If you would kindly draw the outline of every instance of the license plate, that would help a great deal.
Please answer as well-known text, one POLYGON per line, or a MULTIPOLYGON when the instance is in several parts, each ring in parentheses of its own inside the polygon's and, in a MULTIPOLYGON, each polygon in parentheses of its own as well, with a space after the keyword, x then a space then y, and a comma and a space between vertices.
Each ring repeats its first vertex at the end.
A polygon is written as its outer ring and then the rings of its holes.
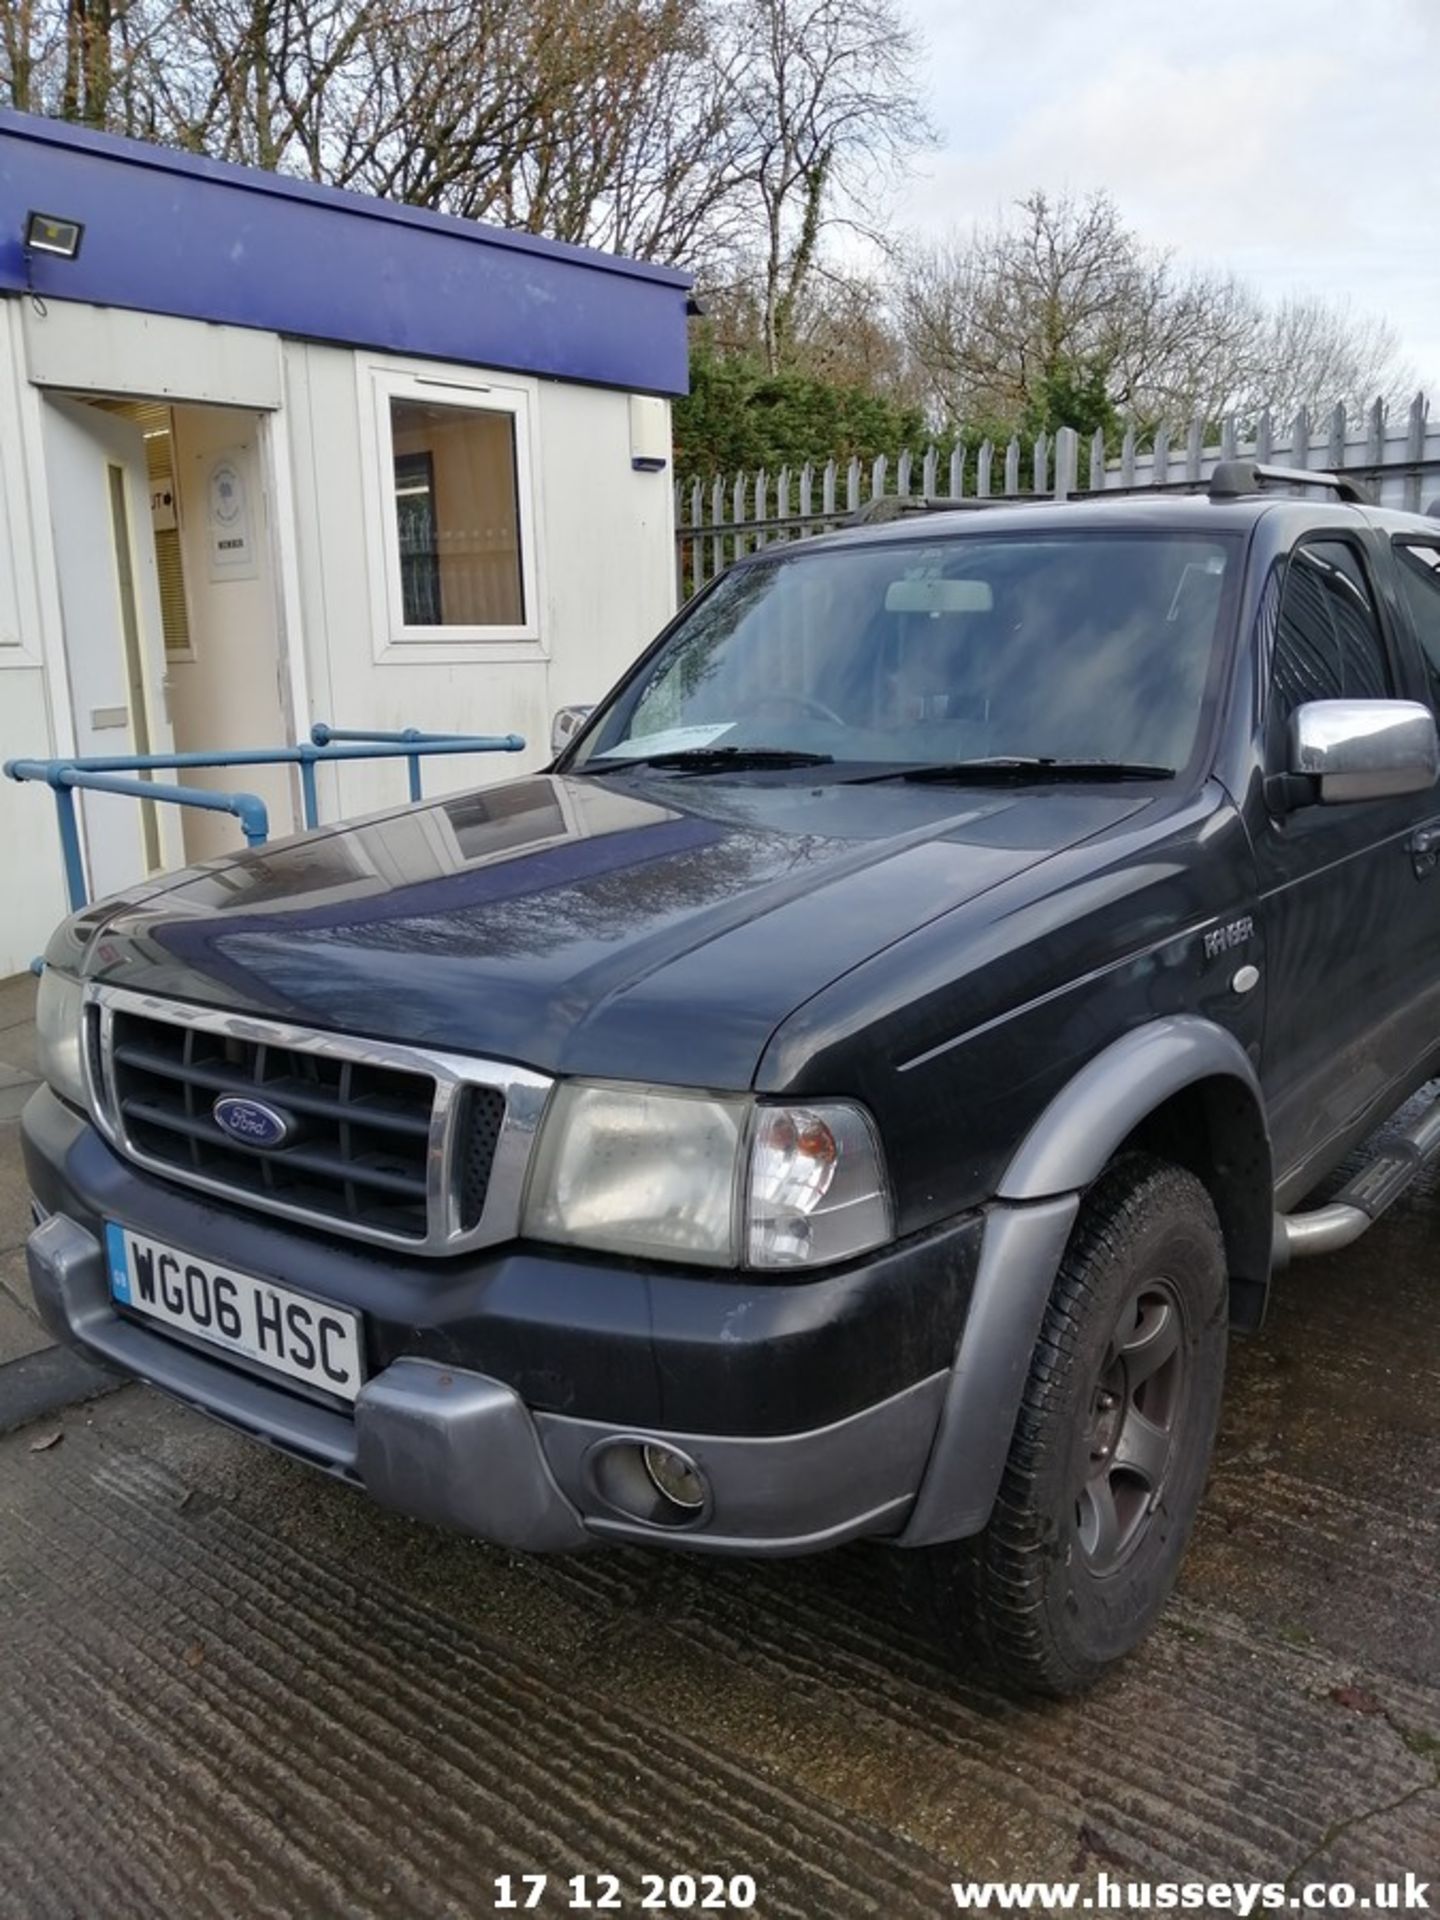
POLYGON ((359 1316, 274 1283, 230 1269, 151 1240, 117 1224, 106 1223, 111 1296, 117 1303, 226 1351, 351 1401, 358 1394, 363 1378, 359 1316))

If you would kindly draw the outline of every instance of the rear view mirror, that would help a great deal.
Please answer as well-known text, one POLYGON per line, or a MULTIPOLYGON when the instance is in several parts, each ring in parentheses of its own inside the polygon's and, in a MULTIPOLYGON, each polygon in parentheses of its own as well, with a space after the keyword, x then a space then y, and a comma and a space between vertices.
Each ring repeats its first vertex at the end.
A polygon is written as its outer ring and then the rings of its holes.
POLYGON ((1435 720, 1427 706, 1408 700, 1355 699, 1308 702, 1297 709, 1290 718, 1288 770, 1293 775, 1317 781, 1320 801, 1333 803, 1387 797, 1428 790, 1440 775, 1440 751, 1435 720))
POLYGON ((893 581, 886 591, 885 606, 886 612, 929 615, 987 612, 993 608, 993 593, 989 583, 981 580, 918 576, 893 581))

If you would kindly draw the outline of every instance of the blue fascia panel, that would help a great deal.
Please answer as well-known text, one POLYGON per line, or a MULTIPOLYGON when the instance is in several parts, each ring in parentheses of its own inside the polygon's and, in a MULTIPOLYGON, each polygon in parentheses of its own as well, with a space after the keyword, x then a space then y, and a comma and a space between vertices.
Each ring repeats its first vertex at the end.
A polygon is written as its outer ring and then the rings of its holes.
POLYGON ((0 110, 0 292, 22 292, 218 322, 389 352, 669 395, 687 391, 687 274, 472 222, 0 110), (31 209, 80 220, 86 229, 77 260, 24 256, 23 227, 31 209))

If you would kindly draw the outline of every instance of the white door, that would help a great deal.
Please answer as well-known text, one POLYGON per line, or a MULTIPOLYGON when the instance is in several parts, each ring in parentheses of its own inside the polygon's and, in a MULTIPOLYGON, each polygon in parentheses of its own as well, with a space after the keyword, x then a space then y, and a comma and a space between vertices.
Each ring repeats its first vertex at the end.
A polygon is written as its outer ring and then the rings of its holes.
MULTIPOLYGON (((164 644, 143 435, 131 421, 81 402, 47 395, 43 413, 47 478, 78 756, 168 753, 173 745, 166 700, 164 644)), ((181 863, 181 841, 176 808, 127 797, 90 793, 80 799, 91 898, 107 895, 157 870, 181 863)), ((156 777, 183 782, 183 774, 156 777)))

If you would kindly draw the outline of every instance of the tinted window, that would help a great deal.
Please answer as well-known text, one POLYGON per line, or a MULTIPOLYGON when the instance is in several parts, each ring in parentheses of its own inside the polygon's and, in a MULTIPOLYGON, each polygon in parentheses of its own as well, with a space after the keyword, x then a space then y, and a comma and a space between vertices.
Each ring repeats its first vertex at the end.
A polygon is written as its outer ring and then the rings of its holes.
POLYGON ((1395 549, 1403 595, 1425 657, 1431 685, 1432 701, 1440 706, 1440 547, 1397 545, 1395 549))
POLYGON ((1280 604, 1273 669, 1276 716, 1283 720, 1298 706, 1312 700, 1386 697, 1391 689, 1383 642, 1369 589, 1356 554, 1344 541, 1320 541, 1296 549, 1288 565, 1280 604))
POLYGON ((1138 761, 1183 769, 1197 748, 1236 549, 1226 538, 1134 534, 990 536, 977 535, 780 555, 734 569, 682 619, 663 650, 621 690, 587 742, 582 762, 707 746, 787 748, 823 752, 840 761, 906 764, 1003 755, 1138 761))

